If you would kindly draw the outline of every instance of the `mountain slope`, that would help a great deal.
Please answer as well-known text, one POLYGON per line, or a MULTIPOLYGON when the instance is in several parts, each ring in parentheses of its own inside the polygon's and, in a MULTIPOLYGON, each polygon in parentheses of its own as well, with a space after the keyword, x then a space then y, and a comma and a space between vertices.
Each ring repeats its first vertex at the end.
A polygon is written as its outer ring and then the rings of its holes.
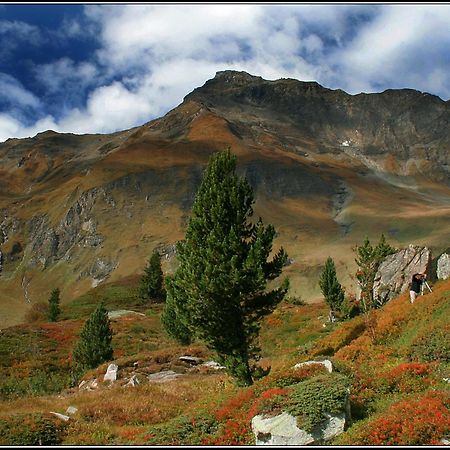
POLYGON ((255 217, 274 224, 279 233, 275 245, 284 245, 292 261, 285 271, 291 277, 292 293, 312 302, 320 299, 316 278, 327 255, 336 259, 339 277, 350 290, 354 287, 350 275, 355 270, 352 247, 367 236, 376 240, 382 231, 394 245, 401 246, 411 243, 428 245, 437 253, 448 246, 450 238, 449 127, 450 105, 436 97, 411 90, 386 91, 380 94, 360 94, 355 96, 295 80, 267 81, 242 72, 225 71, 186 96, 182 104, 161 118, 139 127, 109 135, 84 135, 60 134, 49 131, 28 139, 11 139, 0 145, 0 250, 2 254, 2 270, 0 274, 0 326, 20 323, 33 302, 46 301, 52 288, 60 287, 64 303, 107 279, 114 281, 141 272, 153 248, 158 247, 163 255, 163 269, 169 273, 175 266, 174 243, 182 237, 202 171, 211 153, 229 146, 238 156, 238 171, 247 177, 256 191, 255 217))

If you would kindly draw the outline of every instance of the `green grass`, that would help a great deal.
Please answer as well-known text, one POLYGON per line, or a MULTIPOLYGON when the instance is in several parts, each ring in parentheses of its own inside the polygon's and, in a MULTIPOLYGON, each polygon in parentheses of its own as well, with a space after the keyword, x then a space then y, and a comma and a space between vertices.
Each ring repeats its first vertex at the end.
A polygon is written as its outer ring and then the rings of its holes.
POLYGON ((64 306, 60 319, 75 319, 88 317, 94 310, 98 303, 103 302, 107 310, 124 309, 131 309, 137 311, 144 311, 148 308, 149 304, 142 301, 137 295, 137 289, 134 287, 110 284, 105 284, 89 291, 85 294, 75 299, 64 306))

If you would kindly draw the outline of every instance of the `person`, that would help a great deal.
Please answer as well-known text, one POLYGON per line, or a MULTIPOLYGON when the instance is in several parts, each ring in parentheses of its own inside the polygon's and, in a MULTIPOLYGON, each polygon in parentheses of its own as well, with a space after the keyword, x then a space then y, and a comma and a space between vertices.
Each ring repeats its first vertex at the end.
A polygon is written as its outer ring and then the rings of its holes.
POLYGON ((424 273, 417 273, 412 276, 412 279, 410 289, 410 299, 411 305, 415 300, 418 294, 420 294, 422 285, 424 282, 426 278, 426 274, 424 273))

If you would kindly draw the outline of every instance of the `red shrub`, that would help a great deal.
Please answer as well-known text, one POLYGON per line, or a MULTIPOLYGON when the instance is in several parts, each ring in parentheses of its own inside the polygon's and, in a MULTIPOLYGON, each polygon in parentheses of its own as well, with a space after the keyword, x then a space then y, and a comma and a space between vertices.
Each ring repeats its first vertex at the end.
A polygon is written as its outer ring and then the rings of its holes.
POLYGON ((248 403, 254 395, 254 389, 247 389, 240 392, 235 397, 231 399, 227 402, 220 408, 214 414, 217 421, 222 421, 228 418, 234 417, 237 414, 244 404, 248 403))
POLYGON ((440 439, 450 431, 450 402, 449 393, 445 391, 434 391, 428 393, 418 400, 414 401, 401 401, 391 406, 385 415, 368 423, 352 443, 356 445, 430 445, 439 444, 440 439))

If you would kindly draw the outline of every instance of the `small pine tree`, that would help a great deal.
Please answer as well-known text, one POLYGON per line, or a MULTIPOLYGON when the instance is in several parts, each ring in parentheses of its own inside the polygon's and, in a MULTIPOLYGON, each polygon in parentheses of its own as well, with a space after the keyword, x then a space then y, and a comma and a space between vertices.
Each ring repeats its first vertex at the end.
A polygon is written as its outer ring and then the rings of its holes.
POLYGON ((51 322, 55 322, 58 320, 60 312, 60 290, 56 287, 51 293, 48 303, 49 303, 48 308, 47 316, 49 321, 51 322))
POLYGON ((89 369, 94 368, 104 362, 111 360, 113 356, 112 341, 112 331, 110 327, 110 322, 107 311, 101 302, 96 309, 87 320, 80 334, 80 337, 73 351, 73 360, 75 365, 83 369, 89 369))
POLYGON ((334 313, 340 310, 344 300, 344 292, 340 283, 337 278, 335 264, 332 258, 328 257, 326 261, 319 281, 319 285, 324 296, 326 302, 329 306, 333 314, 334 313))
POLYGON ((164 281, 161 265, 161 257, 158 251, 155 249, 152 253, 147 266, 144 270, 144 273, 141 279, 139 289, 139 294, 142 299, 162 299, 164 296, 163 280, 164 281))
MULTIPOLYGON (((180 265, 167 286, 166 324, 175 320, 179 327, 205 342, 208 347, 216 351, 219 360, 239 384, 251 385, 257 369, 249 362, 258 360, 260 350, 257 341, 262 317, 270 313, 285 296, 288 286, 287 280, 277 289, 266 292, 267 281, 276 279, 280 274, 288 256, 281 248, 271 261, 267 260, 272 250, 272 242, 275 236, 275 228, 269 224, 266 228, 260 219, 256 224, 248 222, 253 213, 252 207, 254 200, 253 192, 247 180, 238 178, 235 172, 237 159, 229 150, 213 155, 204 174, 202 182, 197 192, 186 233, 185 240, 177 243, 177 253, 180 265)), ((177 334, 169 326, 168 333, 177 334)))
POLYGON ((387 256, 395 252, 395 249, 388 244, 385 238, 384 234, 382 234, 378 243, 374 248, 371 244, 367 236, 362 246, 357 246, 355 250, 357 255, 355 261, 358 266, 358 270, 356 276, 360 287, 361 293, 360 299, 363 311, 365 312, 376 307, 376 303, 373 296, 373 288, 376 274, 380 265, 387 256))

